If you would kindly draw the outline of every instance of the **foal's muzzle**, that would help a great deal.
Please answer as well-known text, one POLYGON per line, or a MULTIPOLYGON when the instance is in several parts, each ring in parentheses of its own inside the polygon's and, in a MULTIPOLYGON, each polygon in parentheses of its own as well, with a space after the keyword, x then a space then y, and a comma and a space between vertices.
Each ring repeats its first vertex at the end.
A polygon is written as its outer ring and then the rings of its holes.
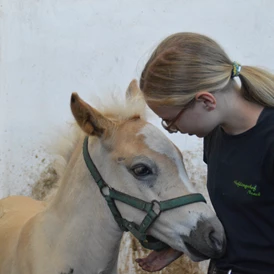
POLYGON ((207 258, 219 258, 224 255, 226 247, 226 239, 224 231, 222 226, 220 222, 216 217, 212 217, 211 219, 203 220, 198 221, 197 225, 195 229, 191 231, 190 235, 187 237, 182 235, 182 238, 189 252, 195 256, 206 259, 207 258))

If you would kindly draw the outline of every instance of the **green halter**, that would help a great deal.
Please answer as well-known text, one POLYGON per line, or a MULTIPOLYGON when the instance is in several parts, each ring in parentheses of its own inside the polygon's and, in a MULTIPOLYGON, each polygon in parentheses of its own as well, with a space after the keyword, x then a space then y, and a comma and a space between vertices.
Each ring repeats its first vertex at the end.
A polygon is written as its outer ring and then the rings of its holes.
POLYGON ((88 136, 86 136, 84 141, 83 148, 83 154, 85 162, 92 176, 97 184, 99 188, 101 193, 105 199, 112 213, 114 218, 122 231, 130 231, 139 241, 144 247, 150 249, 159 251, 169 246, 151 236, 146 234, 146 232, 148 229, 159 216, 161 212, 179 207, 193 203, 200 202, 206 202, 203 196, 199 193, 187 195, 164 201, 159 201, 155 200, 148 202, 142 200, 123 193, 116 190, 108 185, 104 180, 97 169, 90 156, 88 150, 88 136), (115 203, 115 200, 122 202, 140 210, 147 212, 147 214, 140 225, 133 222, 130 222, 122 217, 115 203), (156 206, 158 211, 154 211, 156 206))

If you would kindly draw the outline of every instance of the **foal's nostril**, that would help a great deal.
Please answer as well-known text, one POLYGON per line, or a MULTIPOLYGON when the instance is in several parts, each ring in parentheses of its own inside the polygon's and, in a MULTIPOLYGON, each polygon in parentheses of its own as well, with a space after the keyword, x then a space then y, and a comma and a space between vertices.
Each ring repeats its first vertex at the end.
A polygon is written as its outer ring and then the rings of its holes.
POLYGON ((215 255, 214 256, 218 257, 222 255, 225 250, 226 243, 225 238, 226 237, 221 237, 220 232, 219 232, 209 223, 208 222, 205 226, 204 231, 204 238, 209 247, 211 248, 215 255))
POLYGON ((221 238, 220 239, 220 235, 213 229, 209 232, 208 236, 208 240, 207 242, 210 247, 215 251, 214 253, 214 257, 217 258, 222 257, 226 249, 226 241, 225 237, 221 238))
POLYGON ((220 250, 222 250, 223 246, 221 241, 220 240, 219 238, 218 240, 218 235, 216 234, 214 230, 210 232, 209 235, 209 239, 213 249, 220 250))

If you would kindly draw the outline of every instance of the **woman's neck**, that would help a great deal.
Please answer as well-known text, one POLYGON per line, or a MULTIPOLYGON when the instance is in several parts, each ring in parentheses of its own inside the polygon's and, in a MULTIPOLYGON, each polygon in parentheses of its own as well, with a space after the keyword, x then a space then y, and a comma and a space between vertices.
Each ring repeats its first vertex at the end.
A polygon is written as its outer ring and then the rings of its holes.
POLYGON ((242 97, 239 93, 239 91, 233 90, 225 95, 223 103, 224 103, 223 108, 223 117, 224 117, 223 121, 220 125, 227 134, 233 135, 237 135, 242 133, 250 129, 255 126, 262 111, 264 107, 258 104, 248 101, 242 97))

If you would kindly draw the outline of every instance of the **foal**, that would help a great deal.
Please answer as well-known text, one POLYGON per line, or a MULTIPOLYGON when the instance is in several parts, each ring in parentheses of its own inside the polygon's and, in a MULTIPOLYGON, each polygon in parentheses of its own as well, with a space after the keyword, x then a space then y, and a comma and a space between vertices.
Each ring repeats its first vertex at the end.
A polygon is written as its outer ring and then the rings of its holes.
MULTIPOLYGON (((100 190, 89 170, 83 156, 83 148, 84 136, 79 138, 61 181, 61 185, 53 199, 48 204, 21 196, 13 196, 0 200, 0 274, 96 274, 100 273, 109 274, 117 273, 117 261, 120 243, 123 232, 117 223, 105 199, 109 192, 116 190, 149 203, 155 200, 154 205, 160 205, 164 201, 189 194, 194 192, 186 173, 181 154, 171 141, 159 130, 144 119, 144 103, 139 94, 137 83, 133 80, 128 89, 126 103, 115 108, 100 112, 86 103, 75 92, 71 98, 71 110, 82 131, 86 137, 87 153, 109 187, 106 194, 100 190)), ((220 256, 224 252, 225 240, 223 227, 210 207, 202 200, 162 212, 147 229, 146 233, 163 242, 169 246, 188 255, 191 259, 197 261, 210 257, 220 256)), ((129 223, 141 224, 146 214, 141 210, 118 200, 115 205, 119 213, 129 223)))

